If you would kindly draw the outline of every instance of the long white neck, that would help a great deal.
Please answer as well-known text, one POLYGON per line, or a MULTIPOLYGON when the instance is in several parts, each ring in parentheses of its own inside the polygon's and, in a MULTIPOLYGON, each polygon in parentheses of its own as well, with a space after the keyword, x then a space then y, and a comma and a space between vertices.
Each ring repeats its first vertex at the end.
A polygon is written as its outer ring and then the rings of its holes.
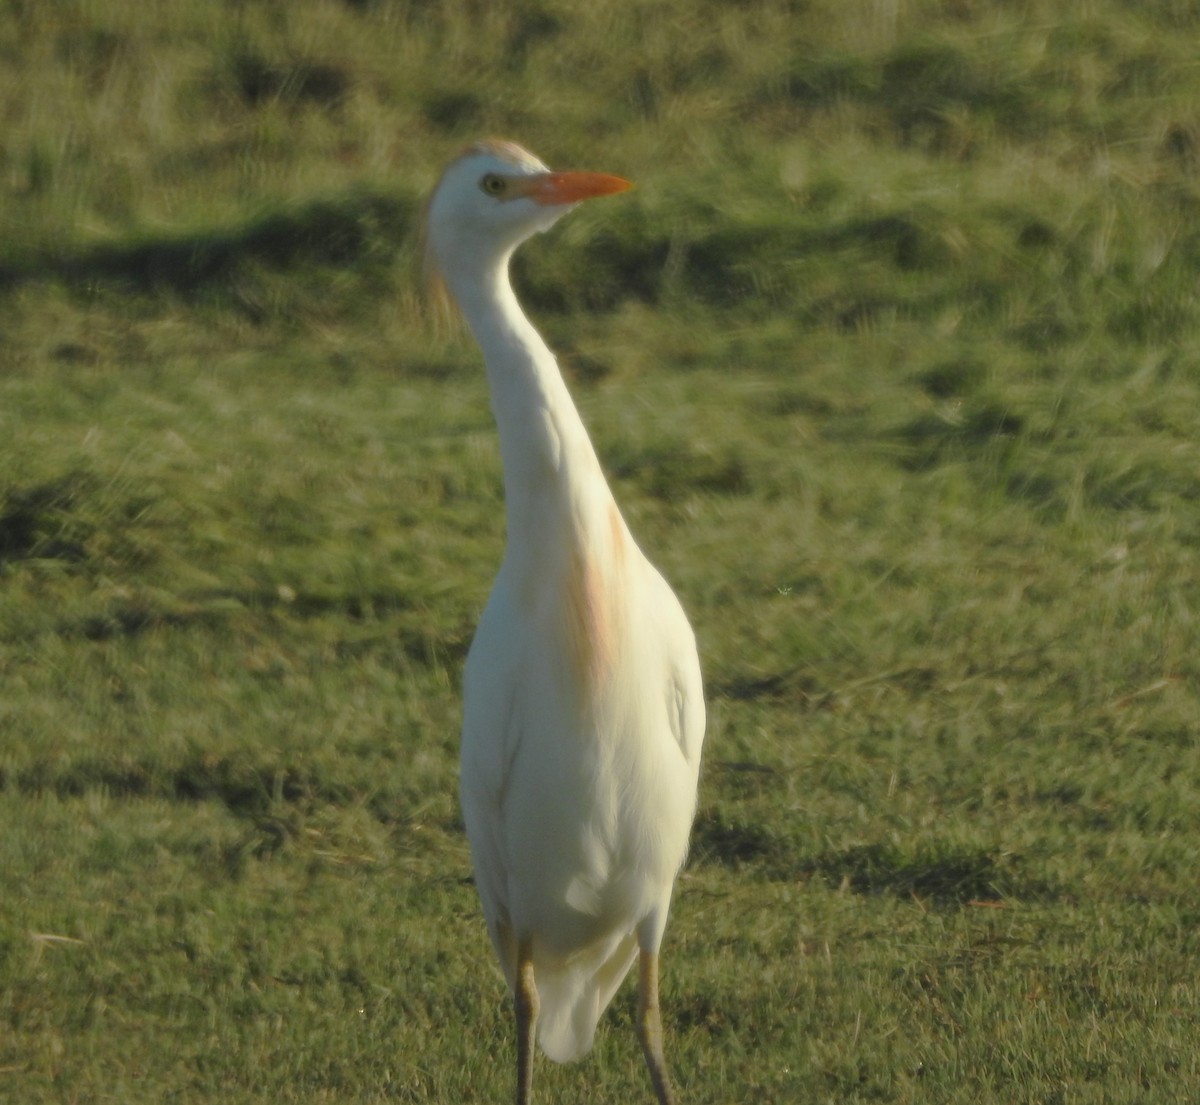
POLYGON ((509 252, 492 263, 445 274, 453 293, 484 355, 494 415, 498 428, 505 484, 508 556, 539 561, 538 549, 554 541, 564 528, 576 533, 590 525, 600 509, 606 515, 612 500, 591 444, 551 351, 523 312, 512 289, 508 273, 509 252))

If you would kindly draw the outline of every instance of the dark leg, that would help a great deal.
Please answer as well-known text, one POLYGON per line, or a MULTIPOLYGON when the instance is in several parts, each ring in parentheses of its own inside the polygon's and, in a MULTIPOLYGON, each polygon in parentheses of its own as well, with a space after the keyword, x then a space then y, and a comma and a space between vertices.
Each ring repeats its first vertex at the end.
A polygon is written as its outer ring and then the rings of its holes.
POLYGON ((659 1105, 676 1105, 667 1070, 663 1050, 663 1038, 658 995, 658 953, 641 950, 639 961, 639 987, 638 1034, 659 1105))
POLYGON ((527 940, 520 942, 518 950, 518 962, 514 1000, 517 1035, 517 1105, 530 1105, 531 1094, 536 1023, 540 1005, 534 977, 531 942, 527 940))

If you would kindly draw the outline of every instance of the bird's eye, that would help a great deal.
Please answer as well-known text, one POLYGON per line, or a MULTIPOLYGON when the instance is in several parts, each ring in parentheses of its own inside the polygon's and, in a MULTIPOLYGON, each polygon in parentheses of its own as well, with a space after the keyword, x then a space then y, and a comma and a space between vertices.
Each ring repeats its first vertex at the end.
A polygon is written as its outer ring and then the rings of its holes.
POLYGON ((482 190, 487 194, 493 196, 499 196, 503 194, 506 189, 506 180, 501 176, 494 173, 489 173, 484 175, 480 183, 482 190))

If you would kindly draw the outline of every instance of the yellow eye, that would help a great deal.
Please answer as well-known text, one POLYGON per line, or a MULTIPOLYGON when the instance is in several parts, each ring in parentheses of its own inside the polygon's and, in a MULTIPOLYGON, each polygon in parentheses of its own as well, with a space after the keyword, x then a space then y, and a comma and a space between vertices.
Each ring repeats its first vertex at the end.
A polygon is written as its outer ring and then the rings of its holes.
POLYGON ((481 178, 480 186, 485 193, 492 196, 501 196, 505 191, 507 186, 507 182, 505 178, 495 173, 488 173, 481 178))

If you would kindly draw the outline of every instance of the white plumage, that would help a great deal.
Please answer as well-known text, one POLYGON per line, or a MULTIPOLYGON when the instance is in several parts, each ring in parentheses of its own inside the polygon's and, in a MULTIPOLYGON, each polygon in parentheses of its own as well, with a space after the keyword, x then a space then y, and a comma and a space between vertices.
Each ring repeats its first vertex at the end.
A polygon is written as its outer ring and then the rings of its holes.
POLYGON ((700 672, 693 632, 673 592, 633 542, 552 354, 524 315, 508 281, 508 260, 521 241, 551 225, 580 200, 628 188, 620 178, 591 173, 556 173, 512 143, 488 142, 472 146, 446 169, 433 195, 427 215, 427 254, 483 350, 502 456, 507 516, 506 552, 465 666, 460 794, 478 888, 492 942, 514 995, 518 1030, 518 1102, 529 1101, 534 1025, 544 1053, 558 1062, 578 1058, 590 1049, 598 1019, 634 961, 641 958, 639 1032, 660 1104, 673 1101, 662 1053, 657 991, 657 961, 675 878, 684 858, 693 817, 705 717, 700 672))

